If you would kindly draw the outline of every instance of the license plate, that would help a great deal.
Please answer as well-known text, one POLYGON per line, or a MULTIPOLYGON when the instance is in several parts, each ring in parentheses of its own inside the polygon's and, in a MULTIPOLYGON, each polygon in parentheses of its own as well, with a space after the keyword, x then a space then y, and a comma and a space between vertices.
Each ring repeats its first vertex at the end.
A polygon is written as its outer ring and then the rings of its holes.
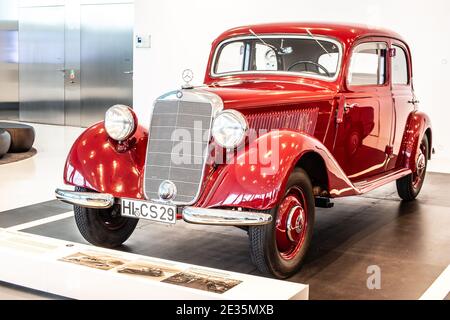
POLYGON ((168 205, 145 201, 141 201, 132 199, 121 199, 121 215, 125 217, 150 220, 170 224, 176 224, 176 214, 177 210, 175 205, 168 205))

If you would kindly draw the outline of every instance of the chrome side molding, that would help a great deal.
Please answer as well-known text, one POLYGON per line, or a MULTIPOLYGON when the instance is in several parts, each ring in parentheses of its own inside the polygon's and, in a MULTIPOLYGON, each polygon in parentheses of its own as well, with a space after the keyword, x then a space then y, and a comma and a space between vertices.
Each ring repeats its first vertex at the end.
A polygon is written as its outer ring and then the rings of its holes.
POLYGON ((269 224, 272 220, 272 216, 266 213, 256 212, 239 211, 219 209, 210 209, 194 207, 185 207, 182 212, 182 214, 184 221, 194 224, 212 225, 233 226, 257 226, 269 224))
POLYGON ((98 209, 106 209, 112 207, 114 204, 114 197, 109 194, 96 193, 88 192, 80 192, 58 189, 55 190, 55 195, 58 200, 71 204, 83 207, 98 209))

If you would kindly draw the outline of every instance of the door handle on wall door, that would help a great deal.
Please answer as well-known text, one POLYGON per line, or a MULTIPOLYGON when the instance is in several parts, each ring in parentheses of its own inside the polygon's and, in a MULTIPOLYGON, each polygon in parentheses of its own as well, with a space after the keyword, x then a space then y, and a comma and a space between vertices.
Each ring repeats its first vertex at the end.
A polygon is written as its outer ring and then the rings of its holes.
POLYGON ((127 74, 133 74, 134 73, 133 70, 129 70, 131 71, 125 71, 122 73, 127 74))

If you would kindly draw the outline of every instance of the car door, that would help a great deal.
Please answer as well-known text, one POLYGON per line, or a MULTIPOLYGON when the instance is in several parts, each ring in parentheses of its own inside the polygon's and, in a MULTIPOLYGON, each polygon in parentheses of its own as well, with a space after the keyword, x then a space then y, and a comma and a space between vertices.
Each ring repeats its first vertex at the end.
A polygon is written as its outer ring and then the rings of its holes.
POLYGON ((393 134, 391 143, 392 147, 392 153, 386 167, 389 170, 396 169, 396 164, 399 154, 404 133, 409 115, 414 111, 417 104, 418 103, 414 95, 412 80, 411 63, 411 59, 408 48, 405 44, 397 40, 391 40, 391 85, 393 109, 394 113, 393 134))
POLYGON ((387 159, 387 153, 391 138, 392 116, 392 99, 388 74, 389 66, 388 54, 389 43, 388 39, 380 38, 368 38, 354 45, 351 53, 350 62, 346 75, 346 88, 343 93, 345 104, 343 120, 338 129, 335 146, 335 155, 342 168, 351 180, 355 182, 362 181, 367 178, 384 172, 387 159))

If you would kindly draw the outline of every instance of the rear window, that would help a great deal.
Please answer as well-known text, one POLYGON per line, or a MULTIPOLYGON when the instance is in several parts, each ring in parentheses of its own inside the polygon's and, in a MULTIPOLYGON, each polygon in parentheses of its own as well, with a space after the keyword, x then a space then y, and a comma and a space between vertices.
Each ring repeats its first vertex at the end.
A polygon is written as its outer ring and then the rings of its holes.
POLYGON ((407 85, 409 82, 409 76, 408 69, 407 56, 405 50, 399 46, 393 45, 396 53, 395 57, 392 58, 392 83, 394 84, 407 85))

